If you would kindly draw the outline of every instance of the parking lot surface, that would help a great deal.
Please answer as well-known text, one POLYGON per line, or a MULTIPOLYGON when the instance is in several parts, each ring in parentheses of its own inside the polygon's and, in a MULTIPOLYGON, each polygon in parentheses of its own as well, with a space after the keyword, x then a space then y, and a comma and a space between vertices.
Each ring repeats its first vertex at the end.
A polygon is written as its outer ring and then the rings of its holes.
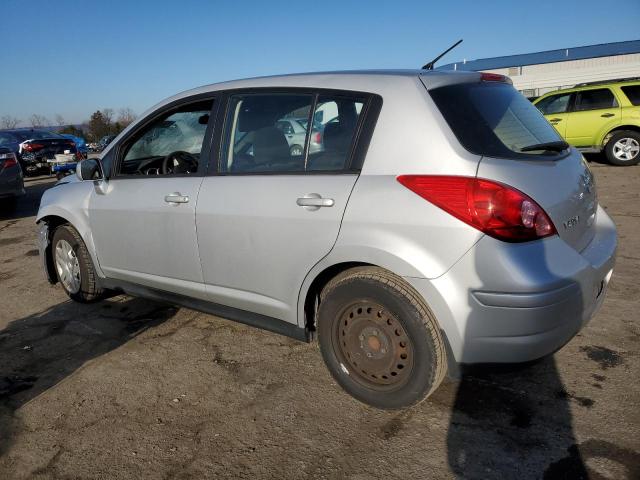
POLYGON ((617 265, 603 308, 582 332, 554 356, 528 366, 467 368, 459 381, 446 381, 430 399, 408 411, 384 412, 364 406, 341 391, 323 365, 317 344, 305 344, 198 312, 120 295, 89 306, 70 303, 60 287, 45 282, 37 253, 34 218, 42 192, 54 184, 49 178, 28 179, 26 196, 19 201, 15 211, 0 211, 0 478, 200 479, 205 478, 358 478, 451 478, 506 479, 553 478, 640 479, 640 167, 617 168, 601 164, 597 157, 591 162, 601 202, 618 225, 620 240, 617 265))

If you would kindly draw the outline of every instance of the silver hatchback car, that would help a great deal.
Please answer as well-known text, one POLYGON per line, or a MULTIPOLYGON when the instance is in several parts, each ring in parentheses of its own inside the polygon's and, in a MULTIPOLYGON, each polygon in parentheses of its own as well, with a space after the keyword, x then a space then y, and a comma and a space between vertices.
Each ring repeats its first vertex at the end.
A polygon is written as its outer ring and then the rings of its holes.
POLYGON ((404 408, 425 399, 458 364, 529 361, 554 353, 586 324, 601 304, 612 273, 617 243, 616 227, 598 203, 592 174, 579 152, 565 144, 534 106, 515 90, 507 77, 491 74, 415 70, 305 74, 243 80, 197 88, 168 99, 142 115, 109 145, 100 158, 81 161, 77 177, 68 177, 44 194, 38 215, 40 251, 48 281, 59 282, 73 300, 91 302, 112 290, 186 306, 306 341, 318 338, 326 365, 339 384, 357 399, 380 408, 404 408), (281 118, 313 118, 319 110, 338 113, 324 128, 322 151, 309 149, 311 131, 307 133, 302 155, 293 155, 278 122, 281 118))

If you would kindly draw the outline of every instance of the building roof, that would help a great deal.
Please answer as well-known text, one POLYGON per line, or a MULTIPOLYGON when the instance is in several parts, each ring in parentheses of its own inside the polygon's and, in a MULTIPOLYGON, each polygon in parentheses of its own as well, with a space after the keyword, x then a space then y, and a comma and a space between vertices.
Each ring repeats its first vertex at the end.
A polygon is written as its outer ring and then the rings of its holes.
POLYGON ((640 53, 640 40, 627 41, 601 44, 578 47, 553 50, 531 53, 473 60, 448 64, 437 68, 437 70, 458 70, 475 71, 490 70, 510 67, 543 64, 558 62, 628 54, 640 53))

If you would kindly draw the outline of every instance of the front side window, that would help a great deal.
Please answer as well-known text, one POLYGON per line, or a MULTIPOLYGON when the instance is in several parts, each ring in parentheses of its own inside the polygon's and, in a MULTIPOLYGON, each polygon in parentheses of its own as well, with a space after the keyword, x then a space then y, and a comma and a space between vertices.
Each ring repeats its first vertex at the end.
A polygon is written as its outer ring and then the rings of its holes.
POLYGON ((598 89, 582 91, 577 93, 575 108, 576 111, 580 111, 612 108, 617 106, 617 102, 611 90, 605 88, 603 89, 598 89))
POLYGON ((119 168, 119 173, 125 175, 160 175, 193 174, 197 172, 200 161, 200 156, 213 102, 209 100, 180 107, 166 113, 138 132, 126 146, 124 155, 119 168))
POLYGON ((627 97, 631 103, 635 106, 640 106, 640 85, 629 85, 621 87, 621 89, 627 97))
POLYGON ((323 170, 327 171, 342 170, 347 167, 364 100, 359 98, 324 95, 275 93, 271 94, 238 94, 230 97, 225 124, 225 131, 220 166, 221 172, 236 173, 291 173, 323 170), (308 129, 310 123, 313 127, 308 129))
POLYGON ((544 115, 563 113, 567 111, 568 106, 571 95, 570 93, 566 94, 562 94, 550 96, 543 99, 535 105, 544 115))

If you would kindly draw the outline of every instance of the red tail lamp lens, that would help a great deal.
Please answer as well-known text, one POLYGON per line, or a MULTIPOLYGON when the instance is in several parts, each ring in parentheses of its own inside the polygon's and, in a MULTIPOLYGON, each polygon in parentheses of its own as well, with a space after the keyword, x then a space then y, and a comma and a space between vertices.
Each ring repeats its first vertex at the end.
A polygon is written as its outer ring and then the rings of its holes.
POLYGON ((544 210, 532 199, 515 188, 493 181, 471 177, 447 176, 403 175, 396 178, 400 183, 415 193, 464 222, 492 237, 509 242, 523 242, 543 238, 557 233, 552 221, 544 210))

